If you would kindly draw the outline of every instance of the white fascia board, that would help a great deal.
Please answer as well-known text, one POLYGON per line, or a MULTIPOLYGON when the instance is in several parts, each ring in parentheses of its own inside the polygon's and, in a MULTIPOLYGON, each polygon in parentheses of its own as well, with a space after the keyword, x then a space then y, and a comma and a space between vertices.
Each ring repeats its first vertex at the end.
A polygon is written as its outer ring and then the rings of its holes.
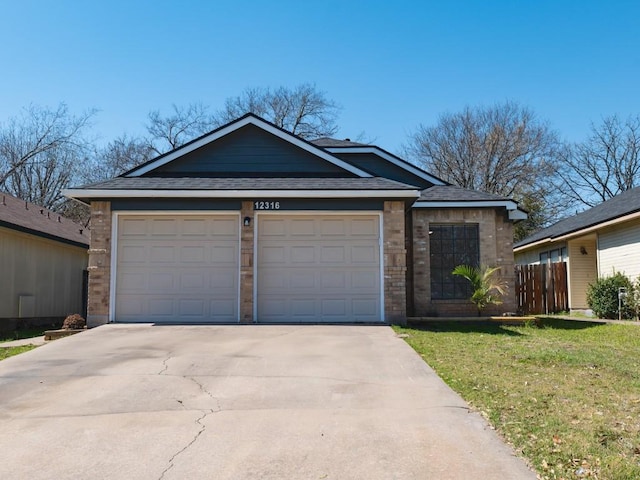
POLYGON ((549 237, 515 248, 513 252, 526 250, 544 243, 557 242, 561 242, 592 233, 596 232, 601 229, 605 228, 628 221, 640 218, 640 212, 636 212, 606 221, 587 227, 560 235, 553 237, 549 237))
POLYGON ((62 192, 64 196, 71 198, 419 198, 419 191, 415 190, 111 190, 67 189, 62 192))
POLYGON ((494 200, 488 201, 418 201, 412 206, 416 208, 454 208, 477 207, 503 207, 509 210, 519 210, 516 202, 509 200, 494 200))
POLYGON ((450 201, 418 201, 413 204, 412 208, 469 208, 502 207, 508 210, 509 219, 513 221, 521 220, 525 220, 529 217, 526 212, 518 208, 518 204, 516 202, 508 200, 499 200, 497 201, 474 201, 460 202, 450 201))
POLYGON ((521 210, 517 209, 513 210, 508 210, 508 215, 509 219, 514 221, 519 220, 526 220, 528 217, 527 213, 521 210))
POLYGON ((332 153, 372 153, 379 156, 395 165, 408 171, 413 174, 422 178, 436 185, 447 185, 445 182, 412 165, 401 160, 377 147, 327 147, 326 150, 332 153))
POLYGON ((518 253, 537 247, 539 247, 544 244, 548 244, 554 241, 554 240, 549 237, 545 238, 528 244, 513 248, 514 253, 518 253))
POLYGON ((170 162, 176 159, 235 131, 249 124, 256 126, 308 152, 360 177, 372 177, 372 175, 358 168, 327 153, 321 149, 305 142, 296 137, 277 128, 254 117, 249 116, 201 138, 194 142, 181 147, 159 159, 137 169, 126 176, 131 177, 138 177, 170 162))

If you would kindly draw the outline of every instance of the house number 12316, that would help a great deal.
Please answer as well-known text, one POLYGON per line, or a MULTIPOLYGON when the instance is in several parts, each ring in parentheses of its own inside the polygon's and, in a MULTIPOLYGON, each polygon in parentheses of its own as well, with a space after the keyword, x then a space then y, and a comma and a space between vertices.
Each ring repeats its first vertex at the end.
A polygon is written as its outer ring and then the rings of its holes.
POLYGON ((254 209, 257 210, 276 210, 280 209, 280 202, 278 201, 255 201, 254 204, 254 209))

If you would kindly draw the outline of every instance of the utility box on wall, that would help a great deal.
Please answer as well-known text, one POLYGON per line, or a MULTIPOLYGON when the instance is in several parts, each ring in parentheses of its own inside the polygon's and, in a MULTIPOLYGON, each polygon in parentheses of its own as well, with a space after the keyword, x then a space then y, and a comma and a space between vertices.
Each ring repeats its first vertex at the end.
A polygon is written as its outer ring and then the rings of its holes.
POLYGON ((18 318, 24 318, 35 317, 35 296, 31 295, 19 295, 19 307, 18 318))

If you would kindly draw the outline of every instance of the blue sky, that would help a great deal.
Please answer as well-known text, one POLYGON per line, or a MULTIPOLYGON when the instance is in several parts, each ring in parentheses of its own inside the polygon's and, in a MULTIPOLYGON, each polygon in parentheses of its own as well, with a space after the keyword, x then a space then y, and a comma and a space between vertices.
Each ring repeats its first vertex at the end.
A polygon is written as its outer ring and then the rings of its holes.
POLYGON ((565 138, 574 142, 586 137, 590 123, 610 114, 640 114, 640 2, 615 0, 497 1, 175 1, 4 1, 0 18, 1 71, 0 76, 0 123, 32 103, 53 106, 65 101, 74 113, 89 108, 100 109, 93 129, 105 142, 121 134, 142 135, 147 114, 153 108, 168 113, 172 105, 200 102, 219 109, 226 98, 252 86, 292 86, 309 81, 342 106, 339 137, 354 137, 363 130, 382 147, 397 153, 417 124, 433 125, 441 113, 459 111, 467 105, 487 105, 511 99, 531 108, 565 138))

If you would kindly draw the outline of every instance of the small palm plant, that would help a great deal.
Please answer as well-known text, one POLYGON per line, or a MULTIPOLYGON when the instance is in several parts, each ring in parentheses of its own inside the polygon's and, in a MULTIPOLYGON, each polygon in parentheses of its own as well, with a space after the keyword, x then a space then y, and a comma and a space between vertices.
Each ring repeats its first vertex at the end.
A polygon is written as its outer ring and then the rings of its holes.
POLYGON ((506 283, 495 276, 496 272, 500 270, 500 267, 495 267, 483 266, 477 267, 466 265, 459 265, 451 272, 455 275, 461 276, 467 279, 471 284, 472 289, 471 302, 475 304, 478 310, 478 316, 480 316, 483 310, 487 305, 492 304, 498 305, 502 303, 500 297, 505 294, 507 287, 506 283))

